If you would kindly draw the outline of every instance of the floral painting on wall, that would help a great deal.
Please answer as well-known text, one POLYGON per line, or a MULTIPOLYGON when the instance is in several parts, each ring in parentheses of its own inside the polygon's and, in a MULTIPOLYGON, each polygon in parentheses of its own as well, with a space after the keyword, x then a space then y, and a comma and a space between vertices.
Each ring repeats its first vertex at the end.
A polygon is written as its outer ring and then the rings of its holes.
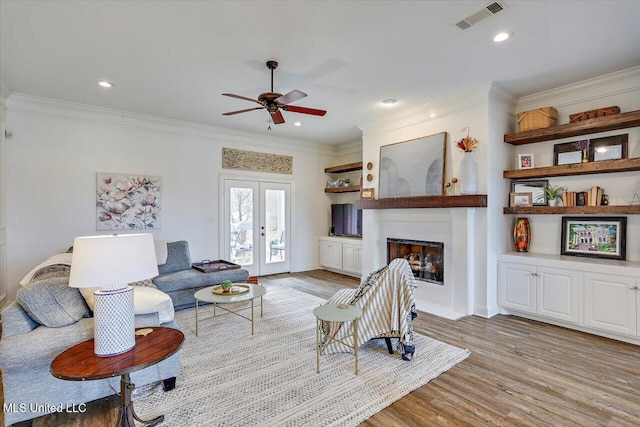
POLYGON ((97 215, 97 230, 159 229, 161 224, 160 209, 160 202, 161 178, 156 176, 132 175, 105 173, 97 173, 96 199, 97 215))

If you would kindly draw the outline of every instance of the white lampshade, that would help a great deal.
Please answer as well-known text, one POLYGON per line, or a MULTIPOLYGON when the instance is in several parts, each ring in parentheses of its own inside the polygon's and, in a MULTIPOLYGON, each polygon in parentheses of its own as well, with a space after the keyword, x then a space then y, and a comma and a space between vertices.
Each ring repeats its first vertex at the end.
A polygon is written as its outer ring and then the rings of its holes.
POLYGON ((151 278, 158 275, 157 263, 152 234, 115 234, 111 235, 76 237, 74 241, 69 286, 74 287, 99 287, 106 288, 123 287, 132 282, 151 278))
POLYGON ((69 285, 78 288, 101 288, 94 293, 94 353, 99 356, 110 356, 128 351, 135 346, 134 305, 133 290, 127 283, 151 278, 158 275, 157 263, 154 243, 152 234, 126 234, 124 235, 113 235, 78 237, 74 239, 69 285))

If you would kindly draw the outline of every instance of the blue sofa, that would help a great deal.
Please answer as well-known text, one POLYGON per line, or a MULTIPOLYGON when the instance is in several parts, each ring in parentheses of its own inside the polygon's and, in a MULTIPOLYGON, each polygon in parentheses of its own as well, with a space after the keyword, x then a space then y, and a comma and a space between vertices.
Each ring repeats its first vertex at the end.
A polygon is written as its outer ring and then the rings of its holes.
POLYGON ((185 241, 167 242, 167 260, 165 264, 157 266, 160 274, 152 280, 157 288, 170 296, 176 310, 188 308, 195 305, 194 293, 202 288, 219 284, 226 279, 235 282, 247 282, 250 273, 243 269, 231 269, 208 273, 204 273, 193 268, 188 243, 185 241))
MULTIPOLYGON (((74 323, 60 327, 49 327, 38 323, 31 318, 18 302, 14 301, 2 312, 2 338, 0 342, 0 369, 2 376, 4 395, 4 422, 6 426, 53 412, 59 404, 63 409, 115 394, 120 390, 120 377, 90 381, 67 381, 53 377, 50 372, 50 365, 54 358, 69 347, 93 337, 93 317, 84 317, 74 323)), ((165 390, 172 389, 181 367, 179 352, 157 364, 131 374, 131 381, 138 386, 165 380, 165 390)), ((159 326, 158 314, 135 315, 136 327, 159 326)), ((173 321, 161 325, 178 329, 178 324, 173 321)), ((69 288, 78 293, 77 289, 69 288)))
MULTIPOLYGON (((68 381, 55 378, 50 374, 50 364, 56 356, 75 344, 93 338, 93 316, 77 288, 67 287, 70 268, 68 263, 51 265, 41 268, 35 273, 28 286, 19 291, 18 299, 7 306, 2 313, 2 338, 0 342, 0 364, 4 393, 4 424, 9 425, 51 413, 56 410, 56 406, 69 407, 115 394, 120 390, 119 377, 92 381, 68 381)), ((158 266, 160 275, 152 279, 157 288, 170 296, 176 309, 183 309, 195 305, 194 293, 201 288, 218 284, 227 279, 236 282, 246 282, 250 274, 246 270, 236 269, 210 273, 203 273, 192 268, 188 244, 185 240, 167 243, 167 262, 158 266)), ((164 380, 165 390, 173 388, 181 367, 179 352, 157 364, 131 374, 131 381, 138 386, 164 380)), ((158 313, 135 315, 136 327, 162 326, 180 329, 175 321, 160 324, 158 313)))

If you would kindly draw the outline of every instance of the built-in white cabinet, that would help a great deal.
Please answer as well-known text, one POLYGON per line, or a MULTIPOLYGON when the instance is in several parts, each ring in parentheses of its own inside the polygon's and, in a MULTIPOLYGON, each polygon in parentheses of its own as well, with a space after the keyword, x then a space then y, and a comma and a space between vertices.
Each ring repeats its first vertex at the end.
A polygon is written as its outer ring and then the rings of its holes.
POLYGON ((319 239, 320 265, 327 269, 354 276, 360 277, 362 272, 362 244, 361 240, 353 238, 333 237, 324 237, 319 239))
POLYGON ((501 266, 500 273, 502 283, 500 297, 501 306, 507 308, 528 313, 532 313, 573 323, 579 323, 579 284, 580 278, 578 272, 569 270, 522 264, 503 262, 501 266))
POLYGON ((614 261, 544 254, 508 253, 498 256, 499 281, 498 286, 498 301, 502 313, 513 314, 638 344, 640 344, 640 262, 630 261, 614 261))
POLYGON ((638 326, 640 316, 638 303, 640 292, 638 288, 639 280, 632 277, 593 273, 585 273, 585 325, 602 330, 629 335, 639 335, 640 330, 638 326))
POLYGON ((359 276, 362 274, 362 243, 355 244, 351 243, 342 243, 342 270, 348 273, 359 276))

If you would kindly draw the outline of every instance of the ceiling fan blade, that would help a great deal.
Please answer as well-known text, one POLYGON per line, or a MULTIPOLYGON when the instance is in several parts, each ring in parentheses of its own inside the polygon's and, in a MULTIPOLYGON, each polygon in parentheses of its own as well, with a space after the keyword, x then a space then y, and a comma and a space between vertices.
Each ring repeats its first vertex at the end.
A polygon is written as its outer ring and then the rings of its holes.
POLYGON ((319 116, 324 116, 327 112, 324 110, 315 109, 303 107, 287 105, 283 105, 282 107, 285 111, 299 113, 314 115, 319 116))
POLYGON ((301 99, 307 96, 308 95, 298 90, 294 90, 290 92, 275 99, 274 101, 279 104, 286 105, 301 99))
POLYGON ((274 124, 281 124, 285 122, 284 118, 279 110, 278 109, 275 113, 271 113, 271 117, 274 124))
POLYGON ((247 109, 235 111, 224 113, 222 114, 225 115, 233 115, 250 111, 263 109, 265 107, 257 107, 253 108, 247 109))
POLYGON ((261 104, 262 104, 260 101, 256 100, 246 97, 238 95, 226 93, 224 93, 221 95, 239 99, 246 100, 251 102, 255 102, 261 104))

